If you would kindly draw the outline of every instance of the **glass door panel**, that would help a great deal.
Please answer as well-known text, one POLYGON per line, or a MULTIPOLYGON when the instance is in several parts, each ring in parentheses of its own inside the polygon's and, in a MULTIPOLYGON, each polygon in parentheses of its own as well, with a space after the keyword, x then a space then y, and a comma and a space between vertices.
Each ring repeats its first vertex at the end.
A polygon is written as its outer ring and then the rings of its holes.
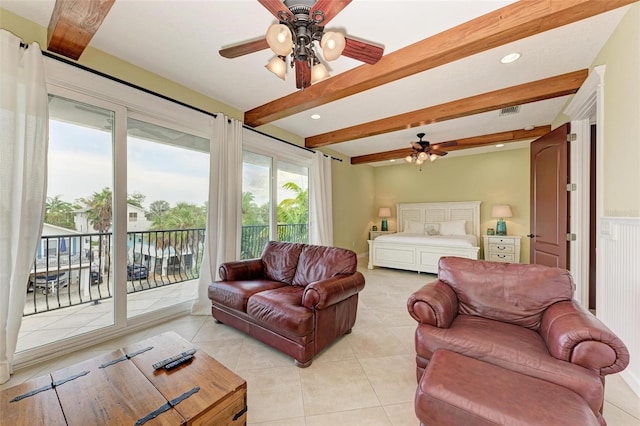
POLYGON ((128 118, 127 126, 127 317, 133 317, 197 298, 197 285, 203 253, 204 236, 207 213, 207 201, 209 182, 209 140, 181 131, 140 120, 128 118))
POLYGON ((271 206, 272 192, 271 185, 272 161, 271 157, 247 151, 243 151, 242 210, 241 251, 241 259, 259 258, 265 245, 271 238, 271 206))
POLYGON ((114 117, 114 111, 54 95, 49 95, 49 134, 46 207, 42 235, 25 290, 27 295, 17 348, 18 353, 74 336, 114 325, 113 248, 112 234, 114 117))
POLYGON ((308 167, 282 161, 278 161, 277 180, 278 184, 277 197, 277 229, 279 241, 285 241, 303 243, 308 243, 309 239, 309 201, 308 196, 309 180, 308 176, 309 172, 308 167))

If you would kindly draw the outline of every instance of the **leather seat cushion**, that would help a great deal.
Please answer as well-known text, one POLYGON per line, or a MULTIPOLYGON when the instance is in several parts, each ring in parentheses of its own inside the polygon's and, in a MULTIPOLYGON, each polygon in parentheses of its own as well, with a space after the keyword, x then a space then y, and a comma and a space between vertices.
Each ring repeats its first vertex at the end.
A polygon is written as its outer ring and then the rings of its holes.
POLYGON ((293 281, 293 285, 305 286, 313 282, 324 280, 340 275, 351 275, 355 273, 357 269, 357 258, 354 252, 346 249, 324 246, 307 245, 302 249, 293 281))
POLYGON ((264 269, 265 278, 282 282, 287 284, 291 284, 295 274, 300 254, 304 246, 303 244, 274 241, 270 241, 266 244, 261 257, 264 269))
POLYGON ((534 330, 539 329, 543 312, 550 306, 560 301, 571 301, 575 287, 570 274, 567 270, 539 265, 490 262, 451 257, 445 257, 440 260, 438 278, 455 290, 459 302, 458 313, 474 315, 514 324, 534 330))
POLYGON ((523 327, 470 315, 458 315, 447 330, 426 325, 420 325, 416 332, 416 350, 419 357, 430 359, 437 349, 445 349, 517 372, 551 382, 572 390, 582 396, 594 410, 598 409, 603 398, 601 381, 597 372, 554 358, 550 355, 542 338, 538 333, 523 327))
POLYGON ((262 324, 267 328, 281 334, 300 337, 312 334, 314 330, 314 318, 313 311, 301 305, 302 297, 304 291, 304 287, 292 286, 287 286, 277 289, 264 291, 250 297, 247 306, 247 313, 257 321, 262 324))
POLYGON ((213 302, 239 311, 246 312, 248 299, 253 295, 260 292, 286 286, 284 283, 270 280, 251 280, 247 281, 230 281, 232 282, 218 281, 214 282, 209 285, 208 296, 213 302))

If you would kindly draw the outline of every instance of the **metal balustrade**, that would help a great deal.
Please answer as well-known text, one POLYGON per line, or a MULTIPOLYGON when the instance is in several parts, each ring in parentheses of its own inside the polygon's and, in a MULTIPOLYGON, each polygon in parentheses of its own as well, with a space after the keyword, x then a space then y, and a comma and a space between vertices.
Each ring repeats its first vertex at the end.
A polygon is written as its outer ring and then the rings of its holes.
MULTIPOLYGON (((27 295, 23 315, 27 316, 54 310, 89 303, 97 304, 102 300, 113 297, 112 237, 112 233, 74 233, 72 234, 43 236, 26 285, 27 295)), ((162 230, 127 233, 127 293, 134 293, 183 282, 199 278, 204 248, 205 228, 162 230)), ((248 225, 242 227, 241 242, 241 259, 259 258, 269 237, 269 227, 265 225, 248 225)), ((304 243, 308 242, 308 224, 303 224, 277 225, 278 240, 304 243)))

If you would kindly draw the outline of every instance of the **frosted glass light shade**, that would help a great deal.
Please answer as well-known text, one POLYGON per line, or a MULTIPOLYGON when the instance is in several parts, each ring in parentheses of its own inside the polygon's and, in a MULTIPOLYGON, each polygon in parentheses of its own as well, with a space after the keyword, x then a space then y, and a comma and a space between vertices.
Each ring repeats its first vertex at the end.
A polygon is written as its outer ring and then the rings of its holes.
POLYGON ((426 160, 427 156, 428 156, 426 152, 420 152, 418 155, 418 159, 422 161, 426 160))
POLYGON ((311 72, 311 84, 313 84, 329 77, 330 75, 325 66, 321 63, 317 63, 312 67, 311 72))
POLYGON ((327 31, 323 36, 321 40, 320 45, 322 49, 324 59, 328 61, 332 61, 340 57, 346 45, 346 41, 343 33, 327 31))
POLYGON ((278 56, 274 56, 265 67, 266 68, 280 78, 280 79, 285 80, 286 68, 286 63, 283 59, 278 56))
POLYGON ((408 163, 412 163, 413 162, 413 158, 410 154, 403 159, 408 163))
POLYGON ((273 24, 268 29, 266 36, 266 40, 270 48, 276 55, 285 56, 291 53, 293 46, 291 30, 286 25, 280 24, 273 24))

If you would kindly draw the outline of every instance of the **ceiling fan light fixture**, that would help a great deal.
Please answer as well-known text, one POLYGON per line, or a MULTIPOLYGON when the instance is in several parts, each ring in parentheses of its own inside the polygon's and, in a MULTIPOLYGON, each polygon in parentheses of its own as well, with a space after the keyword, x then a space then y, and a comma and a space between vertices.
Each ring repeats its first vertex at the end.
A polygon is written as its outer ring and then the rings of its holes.
POLYGON ((435 154, 431 154, 429 157, 430 162, 432 162, 436 161, 439 157, 439 156, 435 154))
POLYGON ((416 161, 416 165, 422 166, 420 165, 424 164, 424 160, 422 160, 418 158, 416 161))
POLYGON ((274 74, 282 80, 285 80, 286 68, 287 66, 285 60, 279 56, 274 56, 265 67, 268 70, 274 74))
POLYGON ((268 29, 266 35, 266 40, 271 50, 278 56, 285 56, 292 52, 293 45, 292 34, 290 28, 283 24, 273 24, 268 29))
POLYGON ((423 151, 418 154, 418 159, 424 162, 427 158, 428 157, 427 153, 423 151))
POLYGON ((327 31, 322 37, 320 43, 323 53, 324 60, 331 61, 338 59, 341 55, 346 45, 346 41, 344 36, 341 32, 337 32, 327 31))
POLYGON ((330 75, 328 71, 324 65, 318 61, 318 62, 314 64, 311 70, 311 84, 313 84, 325 79, 329 77, 330 75))
POLYGON ((413 161, 413 157, 411 155, 407 155, 404 159, 407 163, 412 163, 413 161))

